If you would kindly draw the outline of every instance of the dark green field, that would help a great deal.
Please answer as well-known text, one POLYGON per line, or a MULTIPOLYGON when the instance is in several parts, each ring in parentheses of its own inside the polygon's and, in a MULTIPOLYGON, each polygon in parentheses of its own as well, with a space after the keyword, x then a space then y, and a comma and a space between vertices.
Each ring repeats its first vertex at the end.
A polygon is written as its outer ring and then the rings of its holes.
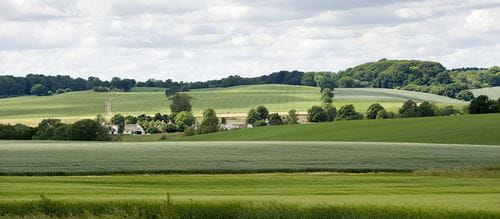
POLYGON ((180 138, 178 140, 195 141, 356 141, 379 142, 406 142, 441 143, 477 144, 500 145, 500 114, 484 114, 482 115, 470 115, 439 117, 395 119, 381 120, 341 121, 329 123, 301 125, 294 125, 263 127, 223 132, 180 138))

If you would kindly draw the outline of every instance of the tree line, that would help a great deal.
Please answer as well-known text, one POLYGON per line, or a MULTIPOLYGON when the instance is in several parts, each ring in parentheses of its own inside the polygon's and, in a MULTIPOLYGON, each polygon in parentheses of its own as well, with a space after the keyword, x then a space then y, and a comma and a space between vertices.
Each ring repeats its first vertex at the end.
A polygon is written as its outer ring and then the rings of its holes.
POLYGON ((500 86, 500 67, 482 68, 465 68, 448 70, 439 63, 435 62, 414 60, 392 60, 382 59, 376 62, 371 62, 359 65, 336 72, 313 72, 291 71, 281 71, 257 77, 242 77, 238 75, 234 75, 220 79, 201 82, 177 82, 170 79, 162 80, 150 79, 143 82, 138 82, 133 79, 124 79, 115 77, 110 81, 102 80, 96 77, 91 77, 87 79, 75 78, 68 76, 48 76, 36 74, 29 74, 25 77, 5 76, 0 76, 0 97, 27 95, 48 95, 70 91, 94 90, 100 92, 104 92, 113 90, 128 91, 133 87, 155 87, 166 88, 166 94, 170 96, 178 92, 184 92, 192 89, 205 88, 228 87, 242 85, 269 84, 280 84, 314 86, 320 87, 322 91, 326 88, 333 89, 338 87, 347 88, 392 88, 431 93, 470 101, 474 95, 469 91, 472 89, 495 86, 500 86))
POLYGON ((31 127, 21 124, 12 125, 8 124, 0 124, 0 139, 32 140, 64 140, 87 141, 107 141, 111 139, 109 135, 109 130, 102 125, 98 120, 88 119, 81 120, 71 124, 62 123, 59 119, 43 119, 37 127, 31 127))

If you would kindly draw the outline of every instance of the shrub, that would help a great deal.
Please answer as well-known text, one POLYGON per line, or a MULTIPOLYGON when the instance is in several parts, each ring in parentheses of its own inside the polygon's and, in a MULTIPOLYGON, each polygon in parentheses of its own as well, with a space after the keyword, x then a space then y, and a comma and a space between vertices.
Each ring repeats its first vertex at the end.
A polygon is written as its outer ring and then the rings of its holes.
POLYGON ((426 102, 421 103, 418 107, 417 112, 417 116, 420 117, 427 117, 434 116, 435 114, 435 109, 436 107, 428 102, 424 101, 426 102))
POLYGON ((355 107, 351 104, 349 104, 341 107, 338 112, 337 120, 359 120, 363 118, 363 115, 357 112, 356 113, 355 107))
POLYGON ((490 100, 487 96, 483 95, 481 95, 473 99, 468 107, 468 111, 470 114, 474 114, 491 113, 498 112, 497 105, 496 101, 490 100))
POLYGON ((385 119, 389 117, 389 116, 386 110, 384 109, 382 109, 378 111, 376 117, 376 119, 385 119))
POLYGON ((326 121, 327 116, 322 107, 318 106, 313 106, 308 110, 308 114, 307 118, 309 122, 314 122, 316 123, 326 121))
POLYGON ((192 126, 195 122, 196 119, 195 118, 191 112, 183 111, 179 113, 178 113, 175 118, 175 122, 180 130, 183 130, 188 127, 192 126))
POLYGON ((285 119, 284 123, 289 124, 298 124, 298 116, 296 112, 296 110, 293 110, 293 109, 289 111, 288 114, 285 118, 285 119))
POLYGON ((324 121, 329 122, 330 122, 334 121, 337 115, 337 111, 335 107, 331 104, 324 104, 323 107, 323 112, 325 113, 326 117, 324 121))
POLYGON ((436 115, 441 116, 447 116, 457 114, 461 113, 460 112, 460 111, 456 109, 455 110, 453 106, 447 106, 443 108, 438 108, 437 112, 436 110, 436 115))
POLYGON ((186 128, 183 133, 184 136, 191 136, 196 135, 196 131, 194 127, 188 127, 190 128, 186 128))
MULTIPOLYGON (((373 103, 375 104, 370 105, 368 109, 367 108, 366 117, 368 119, 376 119, 379 111, 382 110, 384 110, 384 107, 378 103, 373 103)), ((385 114, 387 114, 386 111, 385 114)))
POLYGON ((99 87, 94 87, 94 92, 109 92, 110 90, 109 88, 101 86, 97 86, 99 87))
POLYGON ((473 93, 471 91, 467 90, 463 90, 459 92, 458 92, 456 96, 457 99, 466 100, 464 101, 469 101, 473 99, 474 97, 473 93))
POLYGON ((266 121, 264 120, 258 120, 252 125, 255 127, 259 127, 266 126, 268 125, 266 121))
POLYGON ((269 115, 269 125, 283 125, 283 121, 281 117, 278 113, 273 113, 269 115))
POLYGON ((175 124, 169 123, 168 125, 167 123, 165 130, 167 133, 171 133, 176 132, 178 131, 177 126, 175 124))
POLYGON ((260 120, 260 116, 259 115, 255 109, 250 109, 247 115, 246 119, 246 123, 249 124, 253 124, 257 121, 260 120))
POLYGON ((100 141, 108 140, 110 139, 109 135, 108 130, 96 121, 91 119, 85 119, 76 122, 67 128, 67 136, 69 140, 93 141, 95 140, 100 141))
POLYGON ((66 92, 66 90, 64 89, 57 89, 55 93, 58 94, 62 94, 66 92))
POLYGON ((418 116, 418 109, 417 105, 414 101, 410 100, 407 100, 399 110, 399 113, 402 118, 414 117, 418 116))

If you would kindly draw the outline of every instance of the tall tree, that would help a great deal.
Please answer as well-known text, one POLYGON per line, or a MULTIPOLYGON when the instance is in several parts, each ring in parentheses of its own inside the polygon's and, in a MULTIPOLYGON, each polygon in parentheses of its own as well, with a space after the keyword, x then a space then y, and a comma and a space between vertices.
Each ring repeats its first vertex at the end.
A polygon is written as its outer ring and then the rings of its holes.
POLYGON ((200 133, 210 133, 219 131, 219 119, 218 119, 215 111, 211 108, 207 109, 203 112, 203 119, 200 125, 199 130, 200 133))
POLYGON ((256 109, 256 110, 259 115, 259 120, 264 120, 268 119, 269 113, 268 109, 264 106, 258 106, 256 109))
POLYGON ((191 97, 186 93, 176 93, 170 98, 172 101, 170 108, 172 113, 178 113, 183 111, 190 112, 192 111, 192 107, 190 101, 191 97))
POLYGON ((323 102, 324 103, 331 104, 333 101, 334 94, 330 88, 326 88, 321 91, 321 98, 323 102))

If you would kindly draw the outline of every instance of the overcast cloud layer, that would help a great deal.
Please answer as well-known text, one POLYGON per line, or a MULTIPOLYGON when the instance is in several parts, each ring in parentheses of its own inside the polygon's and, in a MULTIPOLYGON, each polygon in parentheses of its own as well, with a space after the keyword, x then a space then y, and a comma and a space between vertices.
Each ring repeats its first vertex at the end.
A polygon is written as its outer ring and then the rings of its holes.
POLYGON ((255 0, 244 1, 214 0, 154 0, 148 1, 100 0, 0 0, 0 74, 24 75, 28 73, 65 74, 81 77, 96 76, 106 79, 116 76, 144 80, 149 78, 194 81, 220 78, 230 75, 255 76, 282 70, 314 71, 319 70, 335 71, 358 64, 383 58, 398 59, 417 59, 438 61, 450 68, 468 66, 487 67, 500 64, 500 2, 496 0, 445 0, 423 1, 369 0, 255 0))

